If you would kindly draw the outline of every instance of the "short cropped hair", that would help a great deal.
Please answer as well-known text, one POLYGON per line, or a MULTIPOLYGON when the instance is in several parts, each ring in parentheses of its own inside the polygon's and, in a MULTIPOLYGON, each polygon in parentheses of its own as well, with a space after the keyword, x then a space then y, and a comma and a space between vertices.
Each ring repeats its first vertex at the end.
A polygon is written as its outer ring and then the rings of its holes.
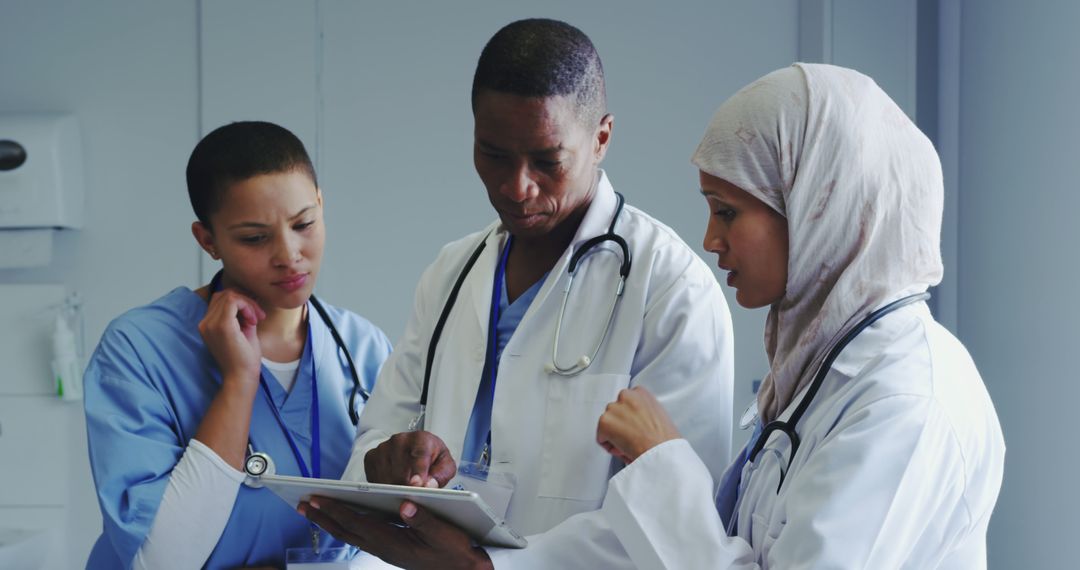
POLYGON ((209 228, 209 219, 220 207, 224 200, 225 193, 232 184, 260 175, 298 171, 307 175, 317 187, 316 172, 302 142, 289 130, 273 123, 257 121, 244 121, 224 125, 207 134, 195 147, 187 164, 186 177, 189 196, 193 210, 198 220, 209 228))
POLYGON ((593 43, 581 30, 567 23, 549 19, 527 19, 511 23, 502 28, 488 41, 479 58, 473 80, 471 99, 474 114, 479 93, 486 90, 528 97, 572 96, 576 103, 576 117, 587 126, 595 126, 606 113, 606 98, 603 66, 593 43))

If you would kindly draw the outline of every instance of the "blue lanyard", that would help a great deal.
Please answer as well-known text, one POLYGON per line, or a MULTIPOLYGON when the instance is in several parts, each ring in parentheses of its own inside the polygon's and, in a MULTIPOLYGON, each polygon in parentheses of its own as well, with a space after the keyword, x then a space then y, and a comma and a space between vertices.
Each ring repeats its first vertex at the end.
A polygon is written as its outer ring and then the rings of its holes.
MULTIPOLYGON (((267 402, 289 445, 303 477, 321 478, 321 450, 319 420, 319 410, 314 350, 312 339, 312 333, 309 314, 307 338, 304 353, 310 362, 311 376, 311 391, 312 397, 310 426, 312 443, 311 450, 311 469, 309 470, 297 445, 273 400, 265 375, 260 372, 260 384, 267 402)), ((302 359, 300 366, 302 368, 304 364, 302 359)))
POLYGON ((498 347, 498 334, 497 329, 501 312, 501 301, 507 261, 514 236, 509 236, 497 266, 494 280, 489 322, 489 334, 485 368, 488 370, 488 396, 485 402, 487 409, 482 411, 487 415, 487 429, 484 446, 480 452, 480 457, 474 458, 476 462, 485 466, 489 464, 491 451, 491 419, 494 394, 496 385, 498 361, 497 355, 498 347))
MULTIPOLYGON (((273 399, 264 375, 260 369, 260 384, 268 405, 289 445, 303 477, 312 477, 319 478, 321 474, 321 451, 317 383, 310 313, 307 322, 307 335, 303 355, 307 355, 310 362, 312 403, 311 408, 311 468, 310 472, 291 433, 282 417, 273 399)), ((211 295, 222 290, 220 271, 212 279, 210 285, 211 295)), ((305 365, 302 357, 299 369, 305 365)))

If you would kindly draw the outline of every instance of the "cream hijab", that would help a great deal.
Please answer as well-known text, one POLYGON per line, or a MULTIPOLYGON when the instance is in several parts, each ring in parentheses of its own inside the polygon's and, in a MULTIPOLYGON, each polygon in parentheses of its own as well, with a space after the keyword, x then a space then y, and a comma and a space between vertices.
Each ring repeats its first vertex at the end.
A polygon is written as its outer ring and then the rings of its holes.
POLYGON ((943 199, 941 164, 931 143, 885 93, 871 79, 855 71, 829 65, 797 64, 764 76, 733 95, 717 111, 691 161, 702 171, 727 181, 752 194, 788 219, 789 257, 785 296, 770 307, 764 337, 771 368, 758 394, 759 411, 766 422, 780 416, 800 390, 808 385, 829 348, 870 311, 903 295, 923 291, 940 281, 942 270, 939 242, 943 199))

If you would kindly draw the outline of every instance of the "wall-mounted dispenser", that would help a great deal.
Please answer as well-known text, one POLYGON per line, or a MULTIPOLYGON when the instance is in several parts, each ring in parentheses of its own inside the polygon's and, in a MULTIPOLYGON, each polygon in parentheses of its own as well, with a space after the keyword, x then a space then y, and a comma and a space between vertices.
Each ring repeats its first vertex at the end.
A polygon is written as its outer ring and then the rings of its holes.
POLYGON ((59 229, 79 229, 83 222, 83 177, 82 142, 77 120, 72 115, 40 114, 0 114, 0 267, 28 267, 48 264, 51 258, 53 232, 59 229))

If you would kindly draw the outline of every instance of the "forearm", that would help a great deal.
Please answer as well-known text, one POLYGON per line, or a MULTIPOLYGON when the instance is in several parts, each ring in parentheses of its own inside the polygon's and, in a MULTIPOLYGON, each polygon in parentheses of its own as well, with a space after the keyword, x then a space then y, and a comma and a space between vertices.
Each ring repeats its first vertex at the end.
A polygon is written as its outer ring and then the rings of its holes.
POLYGON ((148 535, 135 556, 132 568, 196 568, 204 564, 215 547, 227 524, 244 475, 229 466, 209 448, 197 441, 192 441, 170 475, 168 484, 148 535))
POLYGON ((259 384, 248 379, 233 379, 226 377, 220 390, 211 403, 198 428, 195 438, 211 449, 230 466, 239 471, 243 469, 247 446, 254 399, 257 394, 259 384))

